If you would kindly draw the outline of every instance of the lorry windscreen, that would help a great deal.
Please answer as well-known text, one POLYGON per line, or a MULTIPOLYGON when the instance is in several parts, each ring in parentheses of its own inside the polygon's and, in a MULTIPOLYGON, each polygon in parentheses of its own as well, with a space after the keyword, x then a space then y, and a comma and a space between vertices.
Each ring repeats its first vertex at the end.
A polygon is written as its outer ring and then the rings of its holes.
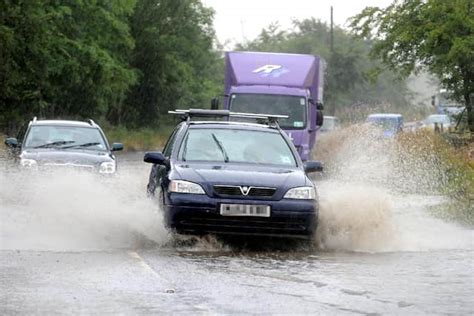
POLYGON ((255 113, 284 115, 288 115, 289 119, 280 119, 279 124, 282 129, 303 129, 306 125, 306 101, 304 97, 298 96, 279 95, 261 94, 232 94, 230 106, 230 110, 234 112, 255 113))

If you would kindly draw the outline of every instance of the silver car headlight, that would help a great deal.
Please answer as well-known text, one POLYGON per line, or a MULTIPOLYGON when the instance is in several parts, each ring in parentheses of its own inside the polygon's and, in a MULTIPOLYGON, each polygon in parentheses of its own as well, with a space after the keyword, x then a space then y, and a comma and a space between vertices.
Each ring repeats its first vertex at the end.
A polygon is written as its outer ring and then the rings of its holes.
POLYGON ((168 188, 169 192, 181 193, 198 194, 205 194, 204 190, 203 189, 200 185, 195 183, 182 180, 172 180, 170 183, 168 188))
POLYGON ((303 199, 312 200, 316 199, 316 191, 314 187, 308 186, 304 187, 298 187, 288 190, 284 197, 284 198, 291 199, 303 199))
POLYGON ((25 168, 29 168, 34 169, 32 168, 37 168, 37 162, 35 160, 31 159, 24 159, 23 157, 20 161, 20 165, 25 168))
POLYGON ((116 163, 114 162, 102 162, 100 165, 99 169, 99 173, 106 174, 110 174, 115 173, 116 169, 116 163))

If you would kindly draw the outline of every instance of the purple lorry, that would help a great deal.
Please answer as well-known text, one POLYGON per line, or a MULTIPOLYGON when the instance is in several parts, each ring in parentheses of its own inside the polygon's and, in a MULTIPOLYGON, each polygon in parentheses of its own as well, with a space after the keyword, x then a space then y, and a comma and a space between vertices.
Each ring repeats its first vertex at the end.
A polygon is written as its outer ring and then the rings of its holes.
POLYGON ((321 57, 310 55, 252 52, 226 52, 225 65, 226 69, 225 75, 224 108, 236 112, 288 115, 290 118, 279 121, 281 128, 287 133, 294 143, 303 162, 310 159, 310 155, 315 143, 316 133, 323 120, 322 106, 323 96, 323 79, 325 63, 321 57))

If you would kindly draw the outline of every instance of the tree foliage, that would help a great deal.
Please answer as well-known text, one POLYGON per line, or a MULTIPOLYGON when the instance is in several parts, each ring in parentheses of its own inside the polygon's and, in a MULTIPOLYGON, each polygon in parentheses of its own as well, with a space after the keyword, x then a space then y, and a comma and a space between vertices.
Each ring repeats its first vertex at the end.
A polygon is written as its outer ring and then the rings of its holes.
POLYGON ((357 39, 340 27, 334 27, 334 52, 330 48, 330 29, 327 24, 313 18, 293 21, 294 29, 290 31, 282 31, 279 25, 275 23, 264 29, 256 40, 236 45, 238 50, 282 52, 320 55, 326 60, 327 64, 326 82, 324 95, 326 108, 331 115, 338 111, 340 116, 352 111, 359 105, 365 105, 376 106, 382 104, 391 104, 395 106, 402 106, 407 103, 405 98, 407 91, 404 82, 399 80, 389 71, 385 71, 376 79, 372 74, 372 69, 379 64, 370 60, 368 56, 371 42, 357 39))
POLYGON ((407 76, 413 71, 422 68, 426 68, 440 79, 442 85, 451 91, 458 100, 463 99, 466 105, 470 130, 474 133, 474 114, 472 110, 472 100, 474 88, 474 3, 470 0, 453 0, 449 1, 437 0, 405 0, 400 2, 396 1, 385 9, 374 7, 368 7, 352 19, 351 26, 358 36, 376 40, 372 50, 372 55, 382 58, 383 62, 391 68, 398 71, 403 75, 407 76))
POLYGON ((213 50, 214 31, 212 25, 213 11, 203 6, 199 0, 119 0, 109 1, 87 0, 0 0, 0 127, 7 125, 17 126, 35 116, 46 118, 92 118, 116 124, 156 126, 160 114, 176 107, 186 107, 207 104, 209 99, 220 91, 221 80, 223 71, 217 52, 213 50))
POLYGON ((64 0, 66 1, 13 1, 3 0, 0 5, 0 119, 13 122, 37 115, 45 117, 94 117, 104 114, 109 107, 117 106, 122 100, 129 86, 136 81, 135 71, 128 66, 127 60, 134 43, 129 31, 127 18, 133 11, 134 1, 124 0, 109 2, 64 0))
POLYGON ((212 50, 214 31, 212 24, 213 16, 213 11, 205 7, 197 0, 144 0, 139 2, 131 20, 132 33, 137 43, 130 64, 140 70, 141 74, 139 84, 134 87, 127 101, 130 106, 125 117, 135 123, 150 125, 157 122, 159 115, 177 107, 201 106, 209 103, 211 96, 217 93, 213 78, 213 71, 217 61, 217 55, 212 50))

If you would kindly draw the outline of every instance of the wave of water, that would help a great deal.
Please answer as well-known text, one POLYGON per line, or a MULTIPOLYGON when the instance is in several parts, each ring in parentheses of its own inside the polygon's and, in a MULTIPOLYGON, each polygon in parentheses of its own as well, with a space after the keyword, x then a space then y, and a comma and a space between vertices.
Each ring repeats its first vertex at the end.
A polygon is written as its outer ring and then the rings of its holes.
POLYGON ((422 251, 440 249, 473 249, 474 231, 470 228, 463 227, 458 224, 435 218, 428 212, 428 207, 445 202, 447 198, 439 194, 437 190, 444 180, 443 169, 434 153, 424 153, 423 156, 416 155, 398 144, 396 139, 380 139, 373 129, 352 127, 345 130, 322 136, 318 143, 319 159, 328 162, 328 174, 325 180, 317 182, 321 199, 320 222, 316 239, 317 246, 321 249, 370 252, 411 251, 422 251))
POLYGON ((158 210, 158 206, 145 196, 145 183, 148 171, 124 170, 116 177, 107 178, 92 174, 71 172, 37 173, 0 173, 0 249, 11 249, 54 250, 83 250, 106 249, 126 247, 140 247, 146 239, 161 244, 166 243, 169 237, 162 223, 162 217, 158 210))

